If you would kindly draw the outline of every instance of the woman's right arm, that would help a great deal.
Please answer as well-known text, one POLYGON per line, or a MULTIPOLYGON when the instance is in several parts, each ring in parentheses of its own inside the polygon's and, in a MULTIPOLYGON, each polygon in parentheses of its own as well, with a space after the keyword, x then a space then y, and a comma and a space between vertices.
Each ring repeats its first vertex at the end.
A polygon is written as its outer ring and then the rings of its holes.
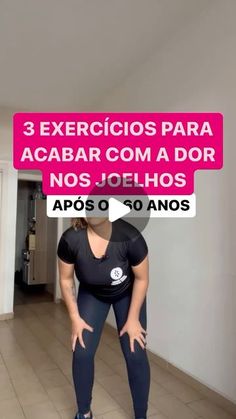
POLYGON ((59 276, 60 280, 60 286, 63 298, 67 307, 68 311, 72 324, 72 337, 71 335, 72 343, 72 350, 74 351, 77 339, 78 337, 81 346, 85 348, 82 333, 84 328, 92 332, 93 328, 90 326, 80 317, 76 299, 76 293, 74 279, 74 264, 69 264, 64 262, 58 257, 59 276))
POLYGON ((62 295, 68 310, 69 315, 71 320, 75 319, 79 317, 78 307, 77 307, 75 287, 74 278, 74 264, 70 264, 63 262, 59 257, 58 261, 60 284, 60 286, 62 295))

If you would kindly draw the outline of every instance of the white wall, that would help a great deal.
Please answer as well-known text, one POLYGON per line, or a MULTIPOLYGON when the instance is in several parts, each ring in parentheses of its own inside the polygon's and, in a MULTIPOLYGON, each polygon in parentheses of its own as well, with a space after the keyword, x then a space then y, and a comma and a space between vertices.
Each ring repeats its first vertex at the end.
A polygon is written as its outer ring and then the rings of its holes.
MULTIPOLYGON (((196 219, 176 220, 152 219, 144 233, 150 247, 150 284, 148 309, 149 321, 148 347, 155 353, 161 356, 218 392, 230 399, 236 401, 236 380, 235 376, 236 342, 235 326, 236 310, 236 260, 234 252, 236 248, 235 191, 235 164, 234 159, 236 154, 235 129, 235 85, 236 63, 235 49, 236 31, 235 21, 236 3, 232 0, 224 2, 217 0, 190 24, 180 28, 178 36, 168 42, 121 85, 114 90, 99 107, 99 111, 219 111, 225 114, 225 147, 224 170, 197 173, 195 180, 197 199, 197 215, 196 219)), ((114 325, 114 317, 110 315, 108 321, 114 325)))
POLYGON ((13 169, 11 160, 12 150, 12 135, 11 126, 9 120, 9 112, 4 112, 1 108, 0 117, 0 166, 2 185, 0 199, 0 315, 14 312, 13 311, 14 280, 15 262, 15 251, 11 251, 15 246, 16 217, 17 195, 17 171, 13 169))
POLYGON ((12 167, 12 163, 1 161, 0 159, 1 184, 0 207, 0 314, 8 314, 13 312, 14 275, 15 257, 15 252, 10 251, 15 245, 16 217, 17 182, 17 172, 12 167))

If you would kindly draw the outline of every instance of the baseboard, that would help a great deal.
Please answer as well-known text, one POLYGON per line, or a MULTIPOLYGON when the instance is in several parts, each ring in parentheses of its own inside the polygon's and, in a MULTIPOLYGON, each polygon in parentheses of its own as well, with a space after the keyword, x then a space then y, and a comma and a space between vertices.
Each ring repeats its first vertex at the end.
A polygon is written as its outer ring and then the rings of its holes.
MULTIPOLYGON (((236 415, 236 404, 232 401, 223 396, 214 390, 213 390, 199 381, 180 369, 175 366, 158 355, 155 354, 149 350, 147 350, 149 359, 175 376, 190 386, 195 389, 205 397, 212 401, 220 407, 231 414, 236 415)), ((116 328, 107 323, 105 325, 105 330, 106 330, 116 336, 117 334, 116 328)))
POLYGON ((0 314, 0 321, 9 320, 14 318, 14 313, 12 312, 13 313, 8 313, 0 314))

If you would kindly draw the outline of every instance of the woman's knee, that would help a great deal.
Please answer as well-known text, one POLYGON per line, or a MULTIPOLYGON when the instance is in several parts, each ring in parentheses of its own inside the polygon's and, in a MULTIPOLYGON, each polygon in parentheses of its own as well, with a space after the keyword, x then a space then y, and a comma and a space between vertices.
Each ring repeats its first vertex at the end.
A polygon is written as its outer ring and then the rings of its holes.
POLYGON ((95 351, 92 347, 91 345, 87 345, 86 348, 83 348, 79 342, 78 339, 77 341, 74 352, 73 353, 73 360, 76 361, 87 362, 93 360, 95 356, 95 351))
POLYGON ((135 367, 147 362, 147 355, 146 350, 141 348, 141 346, 137 343, 135 342, 134 352, 131 351, 130 347, 126 347, 123 351, 125 359, 129 367, 129 365, 130 365, 135 367))

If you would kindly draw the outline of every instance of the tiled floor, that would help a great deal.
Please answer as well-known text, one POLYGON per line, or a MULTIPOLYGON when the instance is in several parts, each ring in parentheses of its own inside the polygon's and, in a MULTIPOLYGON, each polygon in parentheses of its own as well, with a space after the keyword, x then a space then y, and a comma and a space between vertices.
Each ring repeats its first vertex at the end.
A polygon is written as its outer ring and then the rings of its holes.
MULTIPOLYGON (((0 419, 73 419, 76 407, 71 374, 70 323, 63 305, 48 302, 15 306, 15 319, 0 323, 0 419)), ((125 419, 132 418, 131 403, 124 362, 116 337, 105 328, 96 357, 96 375, 93 402, 93 410, 97 419, 125 419)), ((199 393, 183 383, 151 361, 152 381, 150 399, 149 417, 153 419, 232 419, 234 417, 202 397, 199 393)))

